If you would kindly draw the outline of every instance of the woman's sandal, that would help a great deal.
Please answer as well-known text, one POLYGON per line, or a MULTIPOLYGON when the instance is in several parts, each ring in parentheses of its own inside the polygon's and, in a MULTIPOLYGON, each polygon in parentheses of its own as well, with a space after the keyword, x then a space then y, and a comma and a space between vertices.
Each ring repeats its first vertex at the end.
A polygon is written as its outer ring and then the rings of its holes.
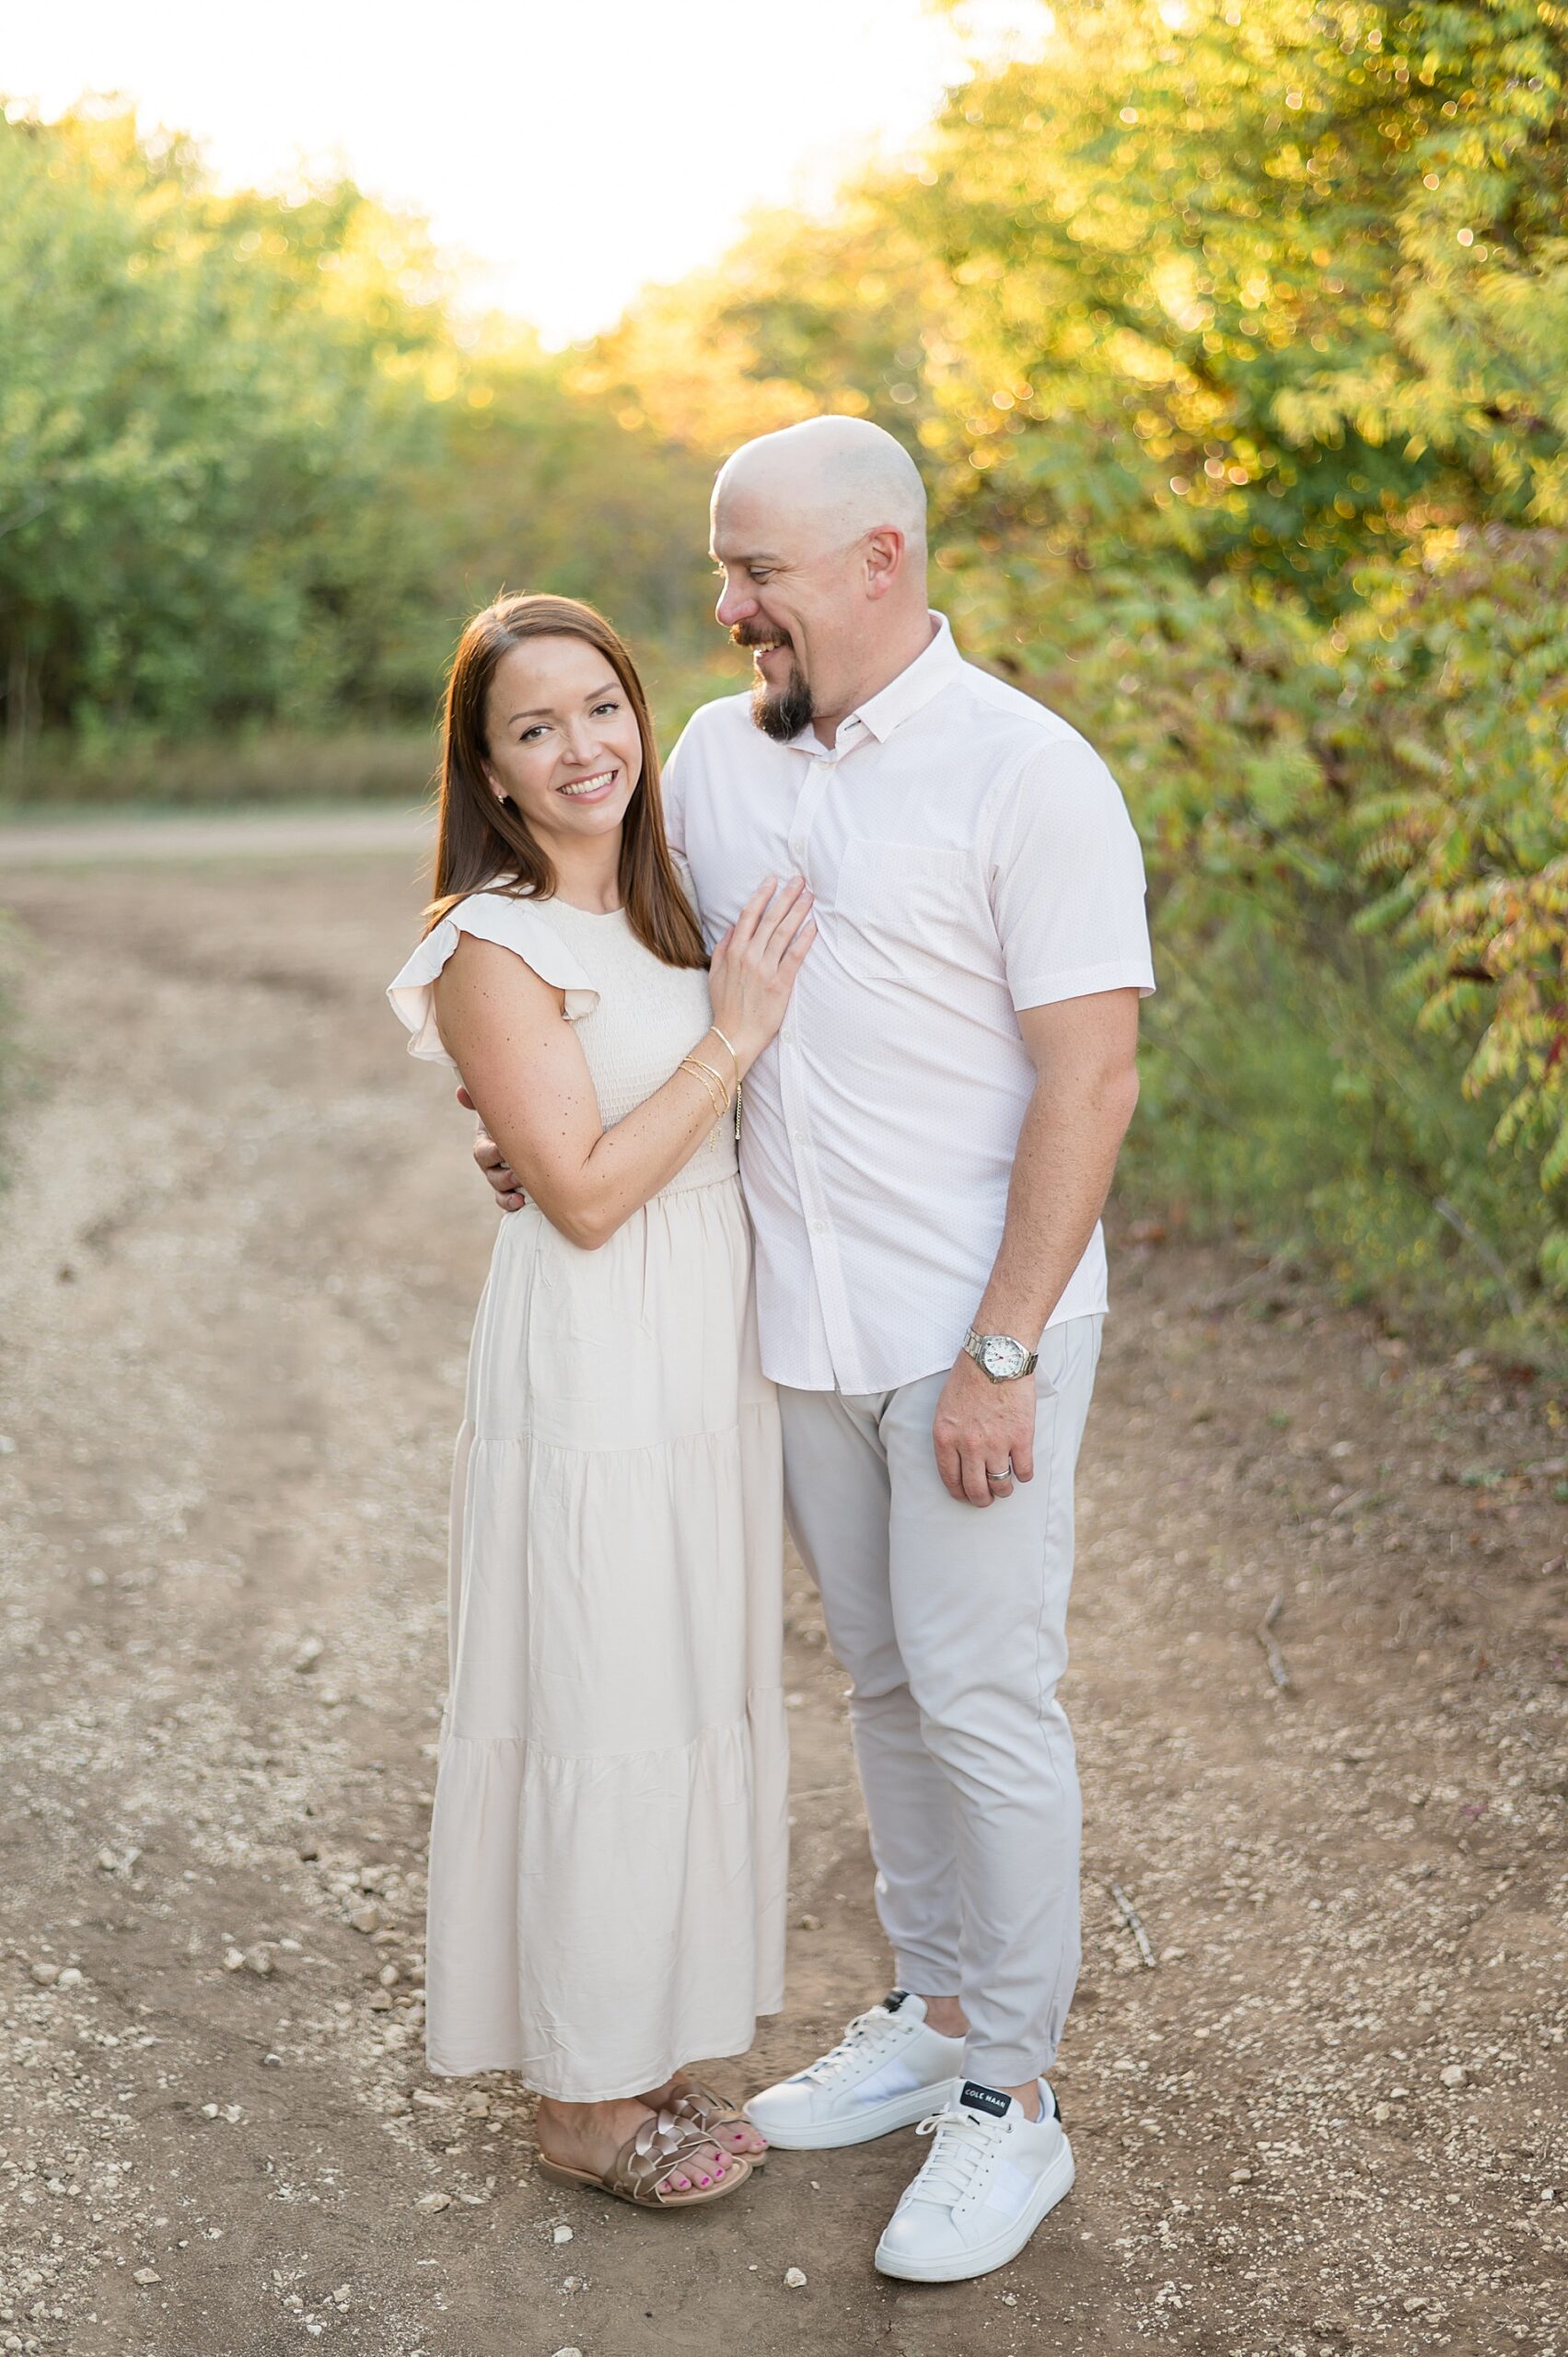
POLYGON ((604 2174, 576 2169, 551 2161, 540 2152, 537 2162, 540 2173, 554 2181, 602 2190, 612 2198, 641 2207, 667 2211, 712 2202, 738 2190, 752 2172, 748 2156, 726 2152, 726 2176, 705 2189, 695 2185, 688 2191, 664 2189, 661 2181, 684 2165, 694 2177, 701 2154, 714 2149, 711 2139, 671 2106, 646 2119, 622 2146, 604 2174))
MULTIPOLYGON (((687 2121, 706 2134, 710 2142, 716 2142, 716 2131, 733 2126, 751 2128, 742 2110, 708 2086, 691 2080, 679 2093, 666 2100, 665 2110, 675 2118, 687 2121)), ((727 2159, 748 2161, 752 2173, 759 2173, 765 2164, 768 2150, 738 2152, 727 2145, 718 2145, 727 2159)))

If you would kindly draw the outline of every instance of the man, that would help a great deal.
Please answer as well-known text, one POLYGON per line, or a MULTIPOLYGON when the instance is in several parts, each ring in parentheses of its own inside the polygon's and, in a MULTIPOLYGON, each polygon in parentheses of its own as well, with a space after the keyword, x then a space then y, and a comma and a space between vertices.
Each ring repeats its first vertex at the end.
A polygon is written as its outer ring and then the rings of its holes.
MULTIPOLYGON (((1056 715, 962 660, 925 593, 925 498, 915 466, 895 439, 863 421, 822 417, 745 445, 721 470, 713 500, 713 552, 725 578, 716 615, 756 661, 753 692, 703 708, 684 732, 664 778, 670 839, 689 863, 710 945, 765 874, 806 876, 820 925, 780 1038, 747 1078, 741 1168, 755 1228, 763 1365, 780 1388, 788 1521, 820 1592, 831 1645, 853 1678, 851 1720, 898 1987, 823 2058, 749 2104, 752 2123, 782 2147, 845 2146, 938 2114, 932 2149, 877 2244, 877 2267, 905 2280, 956 2281, 1005 2264, 1072 2185, 1073 2157, 1048 2081, 1078 1969, 1078 1797, 1072 1737, 1057 1698, 1073 1555, 1073 1482, 1107 1301, 1100 1213, 1134 1100, 1138 998, 1152 990, 1140 850, 1117 787, 1090 747, 1056 715)), ((504 1201, 513 1181, 484 1138, 475 1151, 504 1201)))

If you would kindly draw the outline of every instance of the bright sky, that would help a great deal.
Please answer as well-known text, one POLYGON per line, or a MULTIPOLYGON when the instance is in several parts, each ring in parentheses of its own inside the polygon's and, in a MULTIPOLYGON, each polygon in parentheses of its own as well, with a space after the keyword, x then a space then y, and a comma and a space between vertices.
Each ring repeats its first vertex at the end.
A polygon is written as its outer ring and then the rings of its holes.
POLYGON ((907 145, 975 49, 987 53, 1050 25, 1042 0, 970 0, 958 27, 923 0, 784 0, 748 8, 732 0, 506 0, 486 6, 372 0, 270 0, 255 10, 188 0, 73 0, 69 6, 10 11, 0 49, 0 93, 56 113, 88 90, 133 99, 142 119, 196 134, 222 184, 279 186, 296 179, 301 166, 343 165, 374 195, 427 215, 441 243, 473 259, 476 298, 530 318, 552 343, 584 335, 613 320, 643 283, 672 279, 719 254, 755 205, 822 199, 857 155, 907 145))

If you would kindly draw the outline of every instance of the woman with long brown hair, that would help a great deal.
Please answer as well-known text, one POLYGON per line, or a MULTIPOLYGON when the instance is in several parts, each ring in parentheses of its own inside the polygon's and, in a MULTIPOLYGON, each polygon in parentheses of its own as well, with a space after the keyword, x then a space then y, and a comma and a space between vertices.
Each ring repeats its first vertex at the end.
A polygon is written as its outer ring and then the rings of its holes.
POLYGON ((766 2149, 757 2132, 685 2069, 696 2058, 740 2054, 782 1998, 786 1813, 780 1602, 781 1503, 777 1407, 760 1368, 735 1139, 740 1080, 775 1032, 815 930, 804 885, 766 878, 708 961, 663 832, 656 754, 645 698, 626 648, 593 610, 561 597, 509 597, 475 617, 460 640, 447 686, 435 893, 424 939, 389 989, 414 1054, 452 1062, 527 1193, 527 1208, 502 1223, 476 1327, 453 1492, 450 1678, 432 1829, 427 1986, 429 2065, 443 2075, 512 2069, 538 2092, 540 2166, 647 2206, 686 2206, 737 2190, 766 2149))

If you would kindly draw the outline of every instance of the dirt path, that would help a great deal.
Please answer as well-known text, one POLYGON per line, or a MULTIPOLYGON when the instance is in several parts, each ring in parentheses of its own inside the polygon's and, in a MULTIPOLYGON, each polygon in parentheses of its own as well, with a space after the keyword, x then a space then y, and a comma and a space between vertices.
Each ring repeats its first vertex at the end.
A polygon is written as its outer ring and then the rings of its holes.
POLYGON ((0 825, 0 876, 42 867, 204 862, 257 858, 315 858, 330 854, 373 853, 416 856, 431 828, 430 814, 424 808, 379 805, 326 809, 243 807, 227 814, 163 812, 153 819, 92 810, 46 821, 34 817, 0 825))
MULTIPOLYGON (((1124 1245, 1086 1460, 1071 1687, 1087 1796, 1086 1974, 1059 2074, 1080 2184, 1019 2264, 977 2284, 932 2291, 881 2282, 869 2249, 917 2151, 912 2135, 842 2155, 777 2154, 763 2183, 705 2218, 648 2221, 535 2181, 525 2103, 507 2081, 434 2085, 420 2061, 421 1864, 440 1679, 444 1487, 467 1330, 492 1228, 442 1080, 410 1065, 377 995, 410 933, 412 860, 318 856, 304 864, 23 873, 9 885, 33 1078, 8 1115, 14 1185, 0 1201, 0 1515, 6 1527, 0 1964, 0 2348, 103 2357, 268 2357, 321 2342, 368 2357, 675 2357, 695 2350, 1124 2357, 1144 2346, 1224 2357, 1441 2350, 1568 2355, 1562 1902, 1568 1433, 1481 1366, 1424 1367, 1364 1322, 1236 1258, 1124 1245), (1273 1596, 1289 1692, 1273 1687, 1257 1628, 1273 1596), (1135 1906, 1158 1963, 1144 1967, 1109 1885, 1135 1906)), ((796 1810, 791 2011, 726 2078, 752 2084, 805 2058, 885 1980, 836 1672, 800 1580, 790 1602, 796 1810)))

